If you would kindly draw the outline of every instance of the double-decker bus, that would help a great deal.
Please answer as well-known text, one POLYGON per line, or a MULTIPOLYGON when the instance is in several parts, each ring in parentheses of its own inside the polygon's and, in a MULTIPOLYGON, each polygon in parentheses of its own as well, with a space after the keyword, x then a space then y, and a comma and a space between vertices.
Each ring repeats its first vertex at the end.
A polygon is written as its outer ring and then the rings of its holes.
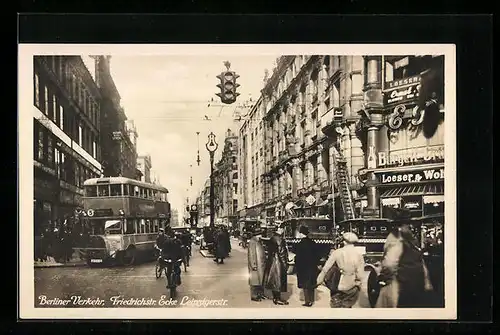
POLYGON ((89 265, 107 264, 111 263, 125 265, 131 265, 139 259, 154 258, 154 245, 159 229, 169 225, 170 217, 170 204, 167 197, 169 191, 162 186, 122 177, 91 178, 84 182, 85 194, 83 198, 84 207, 80 214, 84 223, 87 238, 82 239, 78 248, 85 256, 89 265))

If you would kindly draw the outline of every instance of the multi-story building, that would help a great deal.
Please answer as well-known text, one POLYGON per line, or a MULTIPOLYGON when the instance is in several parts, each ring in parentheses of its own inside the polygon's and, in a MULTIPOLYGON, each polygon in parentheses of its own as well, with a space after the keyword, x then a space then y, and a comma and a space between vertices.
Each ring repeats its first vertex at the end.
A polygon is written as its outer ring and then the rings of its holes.
POLYGON ((431 214, 444 214, 444 117, 445 113, 444 96, 444 56, 370 56, 364 57, 365 83, 364 87, 365 105, 358 127, 362 129, 366 160, 365 165, 359 172, 359 177, 362 182, 366 201, 365 215, 388 217, 394 214, 394 208, 402 209, 414 216, 425 216, 431 214))
POLYGON ((33 88, 34 92, 33 108, 34 124, 34 204, 35 234, 39 234, 49 222, 73 215, 75 208, 81 205, 81 197, 83 193, 83 183, 85 179, 96 177, 101 174, 101 150, 99 140, 100 118, 100 93, 92 77, 80 56, 34 56, 33 88))
POLYGON ((225 132, 224 146, 221 157, 221 158, 215 167, 214 176, 214 184, 215 188, 214 192, 215 196, 216 218, 220 220, 217 221, 227 225, 235 224, 237 220, 238 204, 238 136, 230 128, 225 132))
POLYGON ((181 226, 181 222, 179 220, 179 214, 178 210, 174 209, 172 209, 171 218, 171 227, 176 227, 181 226))
POLYGON ((142 155, 137 157, 137 168, 140 172, 141 176, 141 181, 148 182, 146 183, 150 183, 152 182, 151 173, 152 163, 151 156, 149 155, 142 155))
POLYGON ((110 56, 100 56, 95 57, 96 73, 96 82, 100 90, 101 96, 101 138, 102 154, 103 174, 106 176, 121 176, 129 178, 136 179, 138 174, 136 166, 137 158, 137 132, 132 121, 128 120, 123 109, 120 104, 121 97, 116 87, 110 71, 110 56))
POLYGON ((238 163, 239 173, 238 184, 240 185, 238 195, 238 209, 240 216, 253 217, 261 216, 263 210, 264 198, 264 184, 261 176, 265 169, 265 161, 264 152, 265 148, 264 135, 265 130, 263 117, 265 114, 265 105, 261 96, 251 108, 239 131, 238 152, 238 163))
POLYGON ((199 201, 198 205, 199 217, 199 226, 204 227, 209 225, 210 223, 210 178, 207 178, 204 184, 203 188, 200 193, 199 201))

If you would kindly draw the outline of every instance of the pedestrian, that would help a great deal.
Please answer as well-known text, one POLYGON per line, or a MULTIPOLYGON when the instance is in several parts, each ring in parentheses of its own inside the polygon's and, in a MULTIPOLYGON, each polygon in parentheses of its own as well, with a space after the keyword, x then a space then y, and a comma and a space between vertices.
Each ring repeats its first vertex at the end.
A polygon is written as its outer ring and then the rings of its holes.
POLYGON ((427 292, 432 290, 427 270, 421 250, 417 245, 418 242, 412 233, 409 225, 404 224, 400 227, 388 235, 384 248, 384 257, 381 263, 381 269, 379 277, 379 282, 382 286, 375 308, 420 308, 425 307, 426 302, 427 292))
POLYGON ((285 231, 281 227, 276 230, 271 238, 270 238, 268 246, 268 256, 266 260, 266 265, 264 275, 264 287, 272 291, 273 297, 273 303, 276 305, 289 305, 287 301, 282 299, 281 294, 287 292, 287 279, 288 253, 286 243, 282 236, 285 231))
POLYGON ((251 294, 251 301, 260 301, 265 298, 263 286, 264 270, 265 270, 266 258, 265 250, 259 235, 260 234, 256 233, 249 241, 247 257, 248 257, 249 282, 251 294))
POLYGON ((318 264, 319 260, 317 246, 313 240, 309 238, 309 230, 307 226, 301 226, 299 229, 299 237, 301 240, 296 246, 295 252, 296 256, 295 260, 297 279, 298 288, 303 290, 305 303, 302 306, 310 307, 314 304, 316 281, 318 273, 318 264))
POLYGON ((214 261, 218 264, 224 264, 224 260, 228 255, 229 253, 228 242, 226 235, 222 229, 218 228, 215 234, 214 242, 215 252, 215 256, 214 261))
POLYGON ((323 283, 327 275, 333 269, 337 267, 340 274, 338 281, 338 287, 336 283, 330 287, 331 300, 330 304, 332 308, 352 308, 358 299, 362 278, 364 271, 364 260, 362 254, 355 249, 354 245, 358 240, 357 235, 351 232, 345 232, 342 236, 344 246, 331 252, 317 279, 317 286, 323 283))

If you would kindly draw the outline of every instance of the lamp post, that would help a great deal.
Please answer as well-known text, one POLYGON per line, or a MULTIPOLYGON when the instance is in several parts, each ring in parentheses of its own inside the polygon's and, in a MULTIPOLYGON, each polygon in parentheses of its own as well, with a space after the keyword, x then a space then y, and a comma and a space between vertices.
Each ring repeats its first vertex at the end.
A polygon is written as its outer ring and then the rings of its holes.
POLYGON ((214 154, 218 147, 218 145, 215 139, 216 135, 211 132, 208 136, 208 141, 206 144, 206 148, 209 153, 210 157, 210 227, 214 228, 215 222, 215 206, 214 183, 214 154))

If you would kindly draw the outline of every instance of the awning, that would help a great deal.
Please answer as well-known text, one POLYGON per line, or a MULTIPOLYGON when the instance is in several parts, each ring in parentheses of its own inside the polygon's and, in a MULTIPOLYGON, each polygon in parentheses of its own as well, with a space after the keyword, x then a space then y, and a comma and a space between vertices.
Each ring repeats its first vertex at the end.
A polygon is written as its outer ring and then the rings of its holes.
POLYGON ((444 184, 421 184, 419 185, 409 185, 398 187, 391 188, 387 189, 381 193, 380 197, 383 198, 404 196, 421 195, 426 195, 430 194, 443 195, 444 193, 444 184))
POLYGON ((444 202, 444 195, 431 195, 429 196, 424 196, 423 199, 423 203, 425 204, 436 203, 440 203, 444 202))

